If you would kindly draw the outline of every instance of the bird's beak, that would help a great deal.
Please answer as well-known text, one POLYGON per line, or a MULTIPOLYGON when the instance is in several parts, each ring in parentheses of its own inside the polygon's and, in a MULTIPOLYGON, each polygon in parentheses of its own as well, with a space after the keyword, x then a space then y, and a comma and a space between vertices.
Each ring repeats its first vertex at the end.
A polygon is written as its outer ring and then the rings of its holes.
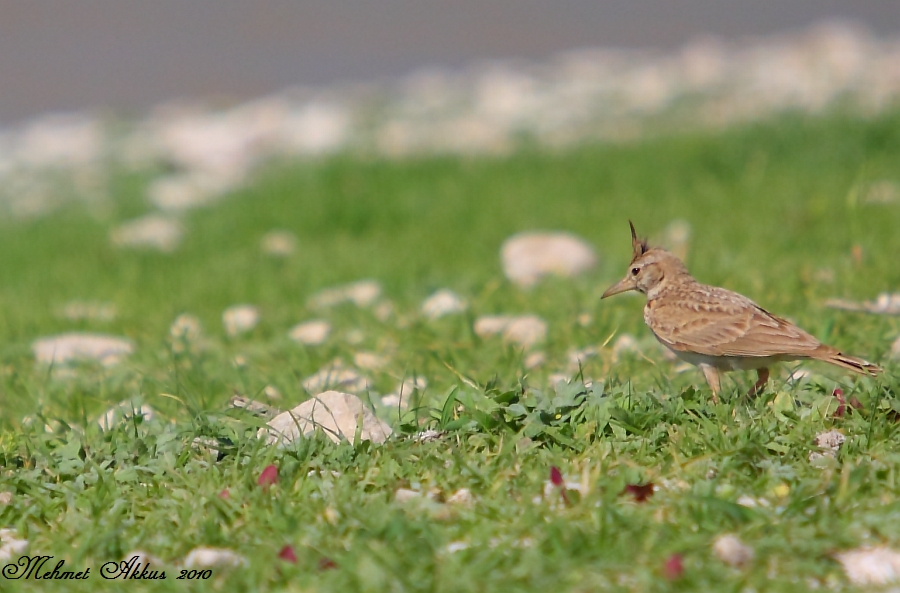
POLYGON ((608 289, 601 295, 601 299, 621 293, 637 289, 636 281, 630 276, 626 276, 626 277, 608 289))

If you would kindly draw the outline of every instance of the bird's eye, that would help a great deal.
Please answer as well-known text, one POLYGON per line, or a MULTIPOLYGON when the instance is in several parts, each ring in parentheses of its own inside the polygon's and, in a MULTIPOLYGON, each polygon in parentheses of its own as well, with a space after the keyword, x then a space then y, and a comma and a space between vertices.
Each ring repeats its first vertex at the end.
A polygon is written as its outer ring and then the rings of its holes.
POLYGON ((631 269, 631 273, 633 276, 637 276, 639 273, 641 268, 635 267, 631 269))

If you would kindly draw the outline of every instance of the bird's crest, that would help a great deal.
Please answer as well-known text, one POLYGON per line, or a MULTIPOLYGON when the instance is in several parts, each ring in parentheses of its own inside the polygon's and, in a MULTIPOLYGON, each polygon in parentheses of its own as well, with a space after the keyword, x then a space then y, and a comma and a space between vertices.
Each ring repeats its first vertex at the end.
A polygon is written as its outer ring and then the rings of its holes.
POLYGON ((633 257, 632 262, 638 259, 638 258, 649 250, 647 239, 638 239, 633 223, 629 219, 629 223, 631 231, 633 252, 633 257))

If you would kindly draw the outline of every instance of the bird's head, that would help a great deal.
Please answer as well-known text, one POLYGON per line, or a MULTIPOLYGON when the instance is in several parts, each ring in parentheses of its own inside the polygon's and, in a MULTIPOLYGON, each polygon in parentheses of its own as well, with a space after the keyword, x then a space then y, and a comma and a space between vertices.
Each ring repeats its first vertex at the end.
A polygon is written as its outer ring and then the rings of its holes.
POLYGON ((600 298, 604 298, 627 291, 635 290, 651 296, 668 282, 678 276, 689 275, 683 263, 673 254, 661 248, 650 248, 646 240, 638 240, 633 224, 629 221, 631 229, 633 254, 627 273, 623 279, 605 291, 600 298))

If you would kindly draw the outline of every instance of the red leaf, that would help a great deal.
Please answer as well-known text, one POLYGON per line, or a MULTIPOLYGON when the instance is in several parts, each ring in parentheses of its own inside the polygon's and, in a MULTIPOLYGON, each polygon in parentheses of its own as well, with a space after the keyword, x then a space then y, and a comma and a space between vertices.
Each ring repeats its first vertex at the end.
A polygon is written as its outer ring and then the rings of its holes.
POLYGON ((623 493, 631 494, 634 497, 635 501, 641 503, 646 501, 654 494, 654 485, 651 481, 642 485, 632 484, 626 485, 623 493))
POLYGON ((832 395, 838 400, 838 405, 834 413, 834 417, 841 418, 845 415, 846 407, 846 403, 843 392, 840 388, 834 389, 832 395))
POLYGON ((263 470, 258 479, 258 485, 264 489, 266 489, 278 482, 278 468, 274 465, 269 465, 263 470))
POLYGON ((682 577, 684 572, 683 559, 682 555, 677 553, 669 556, 669 557, 665 562, 662 569, 663 575, 666 580, 673 581, 682 577))
POLYGON ((338 567, 335 561, 327 557, 321 557, 318 563, 318 569, 321 571, 335 569, 338 567))
POLYGON ((552 465, 550 473, 550 480, 553 485, 557 487, 563 487, 564 483, 562 475, 558 467, 552 465))
POLYGON ((278 554, 278 558, 285 561, 292 563, 297 563, 297 558, 295 553, 293 549, 290 545, 285 545, 278 554))
POLYGON ((228 489, 224 489, 217 495, 221 498, 226 500, 230 498, 230 494, 228 489))

